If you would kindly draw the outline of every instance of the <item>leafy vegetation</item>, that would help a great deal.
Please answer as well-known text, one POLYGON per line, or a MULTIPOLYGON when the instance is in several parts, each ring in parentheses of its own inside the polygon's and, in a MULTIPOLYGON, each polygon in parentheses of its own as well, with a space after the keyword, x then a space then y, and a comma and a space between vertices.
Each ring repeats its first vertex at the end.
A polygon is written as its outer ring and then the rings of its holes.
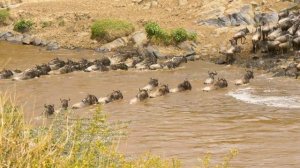
POLYGON ((110 41, 115 40, 115 39, 120 37, 127 36, 134 31, 134 28, 132 24, 128 22, 120 20, 103 19, 105 20, 100 20, 93 23, 91 27, 91 38, 100 41, 104 40, 105 41, 110 41))
POLYGON ((1 10, 0 11, 0 25, 6 24, 5 23, 9 16, 9 11, 5 9, 1 10))
POLYGON ((92 118, 78 119, 72 119, 69 112, 63 112, 57 115, 53 120, 52 124, 45 126, 33 127, 24 121, 24 117, 22 111, 2 95, 0 98, 0 167, 110 167, 115 168, 119 167, 130 168, 138 167, 143 168, 150 168, 154 167, 165 168, 177 168, 181 164, 176 160, 164 160, 159 157, 148 154, 135 160, 127 160, 123 154, 116 151, 116 142, 124 133, 125 125, 121 123, 108 123, 106 117, 98 107, 92 118))
POLYGON ((195 33, 189 33, 186 29, 182 28, 178 28, 171 31, 167 31, 161 28, 157 23, 153 22, 148 22, 145 26, 145 30, 147 34, 148 39, 149 39, 155 42, 162 43, 166 45, 173 44, 177 44, 181 42, 183 42, 187 40, 191 40, 195 41, 197 37, 197 34, 195 33))
POLYGON ((237 149, 232 149, 224 158, 222 163, 218 164, 214 166, 211 165, 211 154, 207 153, 203 158, 202 160, 201 158, 201 168, 213 168, 211 167, 220 168, 231 168, 230 163, 238 154, 239 153, 237 149))
POLYGON ((20 21, 19 19, 19 21, 15 23, 14 28, 15 31, 23 33, 26 32, 30 31, 32 28, 32 27, 34 24, 32 21, 28 20, 21 19, 20 21))

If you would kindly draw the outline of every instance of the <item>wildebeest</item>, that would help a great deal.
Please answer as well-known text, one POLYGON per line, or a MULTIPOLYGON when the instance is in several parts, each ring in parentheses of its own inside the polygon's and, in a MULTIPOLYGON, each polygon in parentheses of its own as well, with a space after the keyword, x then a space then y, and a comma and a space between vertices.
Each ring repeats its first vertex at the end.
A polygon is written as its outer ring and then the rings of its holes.
POLYGON ((55 111, 53 103, 52 105, 46 105, 45 103, 44 107, 45 109, 44 110, 44 114, 47 116, 53 115, 55 111))
POLYGON ((69 104, 70 98, 68 99, 60 99, 61 105, 61 107, 63 110, 67 110, 69 106, 69 104))
POLYGON ((153 98, 165 95, 169 93, 170 91, 168 85, 162 84, 164 85, 160 85, 159 87, 155 92, 151 93, 150 93, 149 97, 152 98, 153 98))
POLYGON ((241 38, 241 42, 243 45, 242 39, 245 39, 246 41, 246 35, 250 32, 248 28, 247 27, 243 29, 242 29, 235 34, 234 33, 233 39, 236 41, 236 45, 239 38, 240 40, 241 38))
POLYGON ((235 81, 235 85, 240 85, 247 84, 251 81, 249 80, 254 78, 254 74, 253 71, 247 70, 245 75, 244 75, 243 79, 240 79, 235 81))
POLYGON ((95 96, 94 95, 88 94, 86 98, 85 98, 80 102, 73 105, 72 108, 73 109, 83 108, 89 106, 94 105, 99 103, 98 100, 99 99, 95 96))
POLYGON ((177 87, 170 90, 170 92, 174 93, 179 92, 190 90, 192 90, 192 86, 190 82, 188 80, 184 80, 182 83, 178 84, 178 86, 177 87))
POLYGON ((213 84, 214 82, 214 78, 217 74, 217 72, 216 71, 212 72, 208 71, 208 74, 209 78, 207 78, 204 82, 204 84, 213 84))
POLYGON ((146 90, 151 91, 159 85, 158 80, 159 79, 151 78, 150 79, 150 80, 146 86, 142 88, 144 89, 142 90, 146 90))
POLYGON ((139 89, 139 91, 135 98, 134 98, 130 100, 130 104, 133 104, 138 102, 139 101, 143 101, 149 98, 148 90, 143 89, 139 89))

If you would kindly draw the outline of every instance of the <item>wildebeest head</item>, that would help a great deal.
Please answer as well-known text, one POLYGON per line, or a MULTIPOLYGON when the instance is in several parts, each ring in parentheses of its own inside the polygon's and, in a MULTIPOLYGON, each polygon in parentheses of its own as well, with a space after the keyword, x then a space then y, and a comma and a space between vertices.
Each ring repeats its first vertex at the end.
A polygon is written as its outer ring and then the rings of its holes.
POLYGON ((62 67, 66 64, 65 63, 64 61, 59 59, 60 58, 56 58, 52 60, 47 64, 50 65, 57 65, 58 67, 62 67))
POLYGON ((119 70, 117 69, 124 70, 128 70, 128 66, 124 63, 118 63, 120 64, 115 64, 110 66, 112 70, 119 70))
POLYGON ((185 81, 183 82, 178 85, 178 89, 181 91, 189 90, 193 90, 192 89, 191 83, 187 80, 183 80, 185 81))
POLYGON ((41 75, 47 75, 49 71, 50 73, 51 69, 50 66, 46 64, 41 64, 43 65, 36 65, 36 69, 40 74, 41 75))
POLYGON ((150 78, 150 80, 148 84, 154 87, 157 87, 159 83, 158 84, 158 79, 152 78, 150 78))
POLYGON ((102 65, 106 66, 110 66, 111 64, 111 62, 109 58, 107 57, 103 57, 103 58, 95 60, 94 63, 97 64, 101 63, 102 65))
POLYGON ((217 75, 217 72, 216 71, 212 72, 208 71, 208 76, 213 79, 215 78, 213 77, 217 75))
POLYGON ((45 110, 44 108, 44 113, 46 116, 50 116, 50 115, 54 114, 55 110, 54 109, 54 105, 47 105, 45 104, 44 106, 45 110))
POLYGON ((139 91, 137 95, 136 96, 137 99, 141 101, 147 99, 149 96, 148 91, 144 89, 139 89, 139 91))
POLYGON ((249 70, 248 69, 245 75, 244 74, 244 79, 249 80, 249 79, 253 79, 254 78, 254 74, 253 71, 249 70))
POLYGON ((118 91, 113 91, 109 96, 109 100, 112 101, 119 100, 123 99, 123 95, 120 90, 116 90, 118 91))
POLYGON ((88 94, 86 98, 82 100, 83 103, 89 105, 99 104, 98 103, 98 98, 96 96, 89 94, 88 94))
POLYGON ((68 99, 60 99, 61 104, 61 108, 65 110, 67 110, 67 109, 69 105, 70 98, 68 99))
POLYGON ((41 73, 40 70, 39 70, 36 68, 30 68, 32 69, 28 69, 23 72, 25 78, 28 79, 33 79, 31 78, 39 77, 41 73))
POLYGON ((13 76, 13 72, 10 70, 3 69, 0 73, 0 78, 3 79, 7 79, 13 76))
POLYGON ((163 85, 160 86, 158 90, 160 94, 161 93, 163 95, 164 95, 170 92, 169 89, 168 85, 163 84, 163 85))
POLYGON ((217 79, 219 80, 213 85, 220 88, 222 88, 228 87, 228 84, 226 79, 222 78, 221 79, 217 79))

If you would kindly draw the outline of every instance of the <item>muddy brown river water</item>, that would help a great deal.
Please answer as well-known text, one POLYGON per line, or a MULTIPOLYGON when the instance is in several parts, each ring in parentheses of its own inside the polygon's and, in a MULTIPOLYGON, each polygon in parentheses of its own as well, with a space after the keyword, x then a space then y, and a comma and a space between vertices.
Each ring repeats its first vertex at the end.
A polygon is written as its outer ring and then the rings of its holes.
MULTIPOLYGON (((170 71, 137 71, 133 70, 125 71, 96 72, 92 73, 78 72, 62 75, 44 76, 38 79, 22 81, 0 80, 0 92, 17 92, 16 101, 24 107, 26 118, 32 120, 41 114, 45 103, 59 105, 59 98, 71 98, 71 103, 79 102, 88 93, 94 94, 100 97, 106 95, 112 91, 118 89, 124 93, 124 100, 102 106, 104 110, 112 120, 132 121, 129 127, 128 139, 120 144, 120 150, 133 157, 149 151, 167 157, 175 157, 181 159, 184 167, 193 167, 201 165, 198 159, 208 152, 212 153, 212 158, 219 162, 230 149, 235 148, 239 149, 239 155, 232 161, 233 167, 299 167, 300 163, 300 80, 285 78, 272 78, 271 74, 255 71, 255 77, 251 84, 239 87, 233 85, 233 80, 242 77, 245 69, 234 67, 220 66, 200 61, 186 63, 182 68, 170 71), (130 105, 129 100, 134 97, 138 89, 146 85, 150 77, 158 78, 161 83, 166 83, 172 88, 187 78, 191 81, 194 90, 186 92, 170 94, 166 96, 148 100, 142 103, 130 105), (202 92, 203 82, 207 75, 208 70, 217 70, 220 77, 225 77, 229 82, 229 88, 206 93, 202 92)), ((0 62, 3 67, 12 69, 17 68, 23 70, 34 65, 47 62, 55 57, 79 59, 80 58, 98 58, 99 54, 89 51, 63 51, 48 52, 40 48, 29 46, 23 46, 0 42, 0 62)))

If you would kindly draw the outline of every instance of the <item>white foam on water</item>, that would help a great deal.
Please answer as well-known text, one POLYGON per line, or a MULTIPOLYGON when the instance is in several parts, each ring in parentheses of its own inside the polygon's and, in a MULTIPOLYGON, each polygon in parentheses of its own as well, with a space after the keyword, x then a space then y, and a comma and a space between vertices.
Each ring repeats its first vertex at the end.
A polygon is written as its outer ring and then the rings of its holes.
POLYGON ((256 95, 252 94, 253 90, 252 88, 246 88, 242 89, 239 89, 235 91, 227 93, 229 94, 226 94, 236 99, 247 103, 260 105, 264 105, 272 107, 287 108, 300 108, 300 97, 292 96, 264 96, 256 95))

